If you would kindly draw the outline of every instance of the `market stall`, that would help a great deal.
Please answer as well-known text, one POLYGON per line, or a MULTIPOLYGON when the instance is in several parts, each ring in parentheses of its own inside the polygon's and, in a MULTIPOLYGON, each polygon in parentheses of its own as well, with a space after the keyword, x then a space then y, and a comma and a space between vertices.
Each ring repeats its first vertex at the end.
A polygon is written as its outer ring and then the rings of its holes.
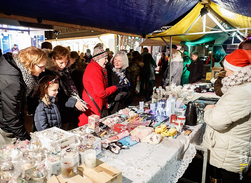
MULTIPOLYGON (((195 88, 202 86, 186 85, 183 87, 173 85, 164 89, 160 87, 154 89, 152 101, 145 103, 141 101, 137 107, 132 106, 119 111, 115 114, 106 117, 102 119, 95 115, 89 116, 87 125, 77 128, 67 132, 55 127, 31 134, 32 139, 29 141, 17 141, 15 145, 11 144, 1 148, 0 178, 1 182, 10 182, 20 180, 24 182, 54 182, 66 179, 72 182, 80 181, 83 175, 91 182, 100 182, 103 176, 112 181, 117 182, 177 182, 179 178, 183 175, 189 164, 195 156, 197 147, 201 142, 203 134, 203 124, 201 112, 199 111, 197 121, 197 113, 190 112, 189 103, 200 97, 205 94, 194 94, 195 88)), ((202 91, 206 92, 209 88, 205 87, 202 91)), ((194 109, 191 110, 196 110, 195 103, 192 103, 194 109)))

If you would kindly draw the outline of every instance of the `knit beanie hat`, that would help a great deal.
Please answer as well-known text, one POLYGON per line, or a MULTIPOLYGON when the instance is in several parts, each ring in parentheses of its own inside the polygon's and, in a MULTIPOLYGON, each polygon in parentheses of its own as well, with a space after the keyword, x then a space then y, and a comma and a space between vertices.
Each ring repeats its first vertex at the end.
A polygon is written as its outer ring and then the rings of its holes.
POLYGON ((93 59, 96 61, 107 56, 108 56, 108 54, 103 48, 102 44, 100 43, 98 43, 94 48, 93 55, 93 59))
POLYGON ((223 64, 224 66, 225 67, 233 71, 238 71, 242 69, 240 68, 247 66, 251 64, 251 50, 246 50, 238 49, 236 50, 230 54, 226 56, 223 64))

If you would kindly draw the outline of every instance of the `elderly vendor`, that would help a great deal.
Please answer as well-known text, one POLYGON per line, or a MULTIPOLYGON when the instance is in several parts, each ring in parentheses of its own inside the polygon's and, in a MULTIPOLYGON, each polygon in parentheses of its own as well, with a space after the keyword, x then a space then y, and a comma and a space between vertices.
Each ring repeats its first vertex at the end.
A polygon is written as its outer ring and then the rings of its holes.
POLYGON ((209 162, 210 166, 209 169, 213 170, 210 174, 210 179, 214 181, 214 179, 221 179, 223 183, 234 183, 243 182, 244 176, 243 170, 247 169, 251 158, 250 156, 251 152, 251 64, 250 66, 251 58, 251 50, 243 50, 239 49, 225 57, 224 64, 226 72, 226 76, 222 81, 223 86, 222 88, 223 96, 221 97, 216 105, 208 105, 205 109, 204 119, 207 125, 203 140, 203 146, 208 148, 210 152, 209 162))

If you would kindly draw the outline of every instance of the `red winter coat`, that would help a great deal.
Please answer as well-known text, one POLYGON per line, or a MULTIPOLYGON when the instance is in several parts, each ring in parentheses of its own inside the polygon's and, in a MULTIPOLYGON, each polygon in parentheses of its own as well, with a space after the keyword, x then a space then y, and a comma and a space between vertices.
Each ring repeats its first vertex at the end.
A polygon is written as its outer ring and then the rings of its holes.
MULTIPOLYGON (((98 63, 94 62, 88 64, 83 77, 83 83, 84 87, 92 98, 94 99, 96 103, 102 111, 105 102, 105 98, 116 91, 118 87, 113 86, 106 88, 105 89, 105 85, 104 76, 102 72, 102 68, 98 63)), ((88 106, 89 109, 83 113, 79 116, 79 121, 78 126, 82 126, 88 123, 88 116, 92 115, 93 114, 99 115, 101 117, 99 112, 97 108, 93 102, 89 97, 85 91, 84 89, 83 92, 82 96, 83 100, 87 102, 88 106)))

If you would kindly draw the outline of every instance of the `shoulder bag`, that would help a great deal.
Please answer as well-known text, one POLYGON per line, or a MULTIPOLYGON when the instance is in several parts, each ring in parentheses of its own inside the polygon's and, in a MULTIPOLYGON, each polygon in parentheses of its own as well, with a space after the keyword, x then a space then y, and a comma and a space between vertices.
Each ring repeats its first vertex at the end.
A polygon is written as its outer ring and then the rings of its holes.
POLYGON ((95 105, 98 110, 100 114, 101 118, 105 117, 104 116, 101 111, 101 110, 95 101, 90 95, 85 88, 86 87, 83 87, 85 91, 89 97, 95 105))

